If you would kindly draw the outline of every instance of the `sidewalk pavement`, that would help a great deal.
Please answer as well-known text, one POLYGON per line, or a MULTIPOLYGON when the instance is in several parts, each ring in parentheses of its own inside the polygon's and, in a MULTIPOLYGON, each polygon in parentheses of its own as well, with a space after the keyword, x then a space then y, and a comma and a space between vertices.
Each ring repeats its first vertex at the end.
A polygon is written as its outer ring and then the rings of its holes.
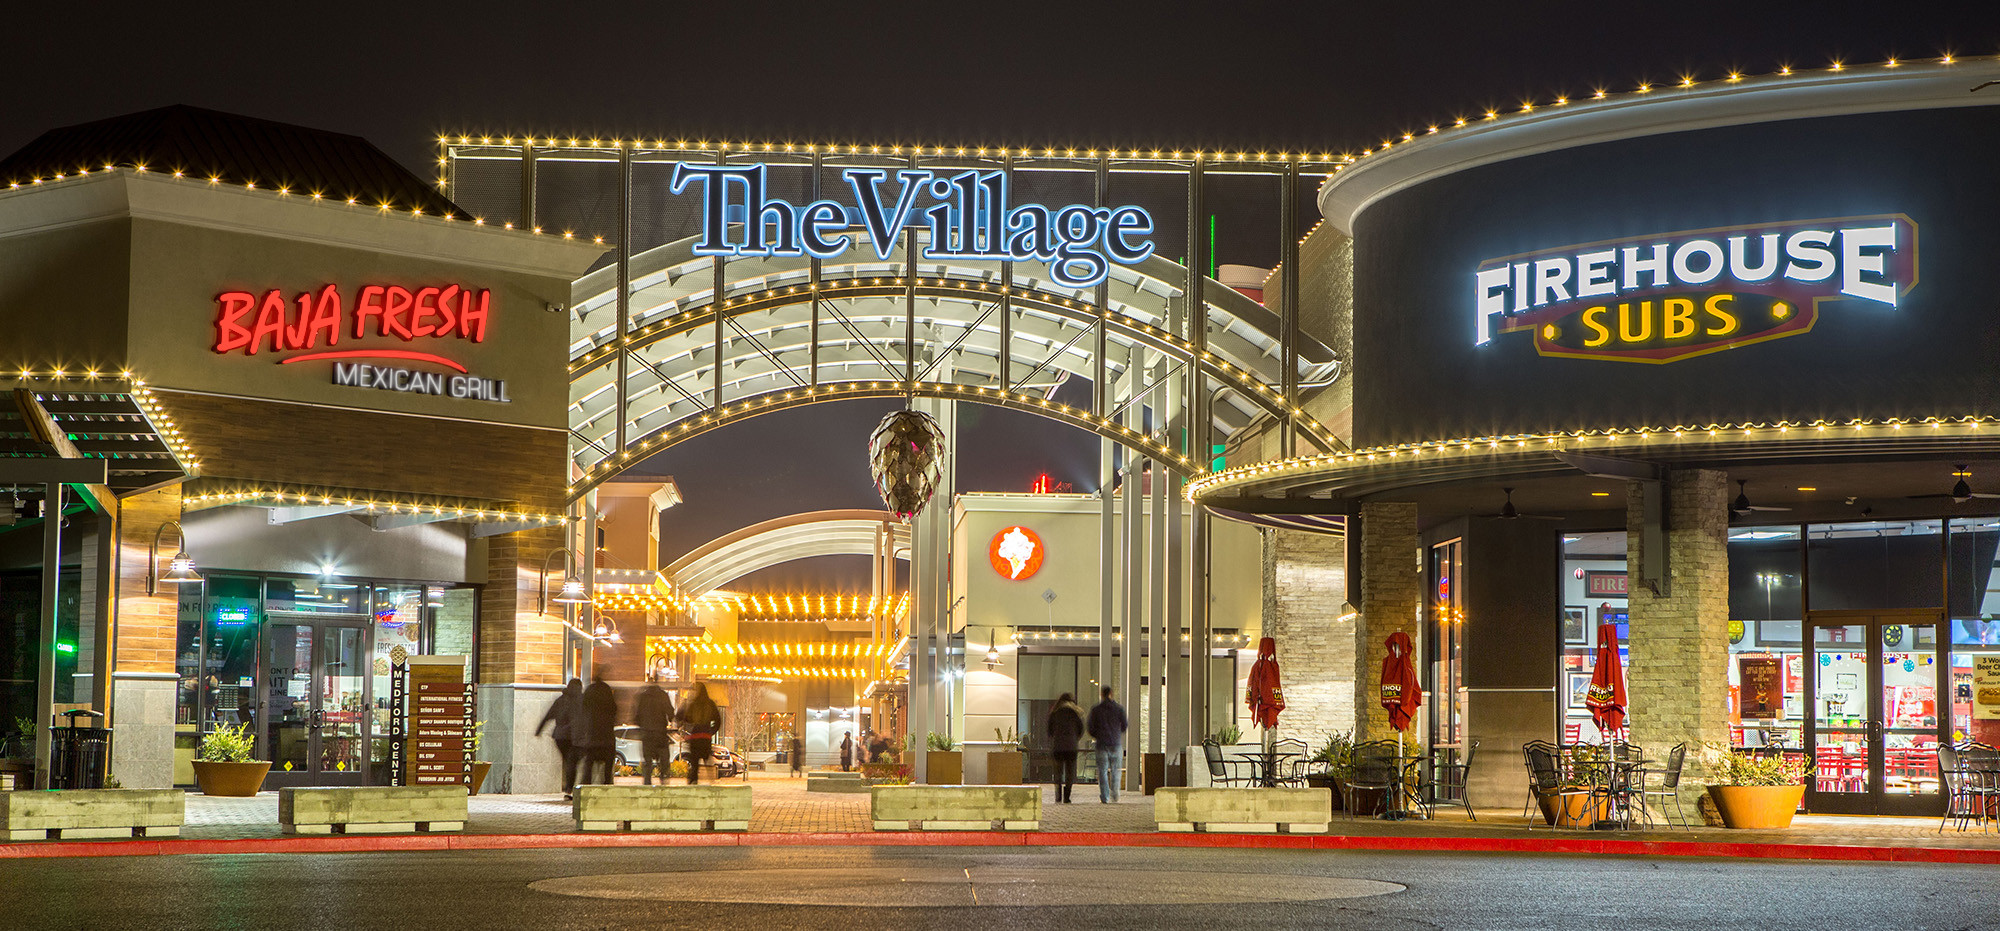
MULTIPOLYGON (((1938 819, 1800 815, 1788 831, 1743 831, 1703 827, 1685 829, 1662 826, 1622 831, 1552 829, 1524 818, 1519 810, 1481 810, 1472 821, 1461 811, 1440 809, 1435 820, 1387 821, 1336 814, 1327 835, 1312 837, 1292 835, 1162 835, 1154 828, 1152 798, 1127 792, 1117 804, 1099 803, 1095 786, 1078 786, 1074 804, 1055 804, 1052 787, 1045 787, 1041 832, 1008 834, 1005 843, 1293 846, 1368 847, 1712 855, 1756 855, 1751 848, 1766 846, 1770 856, 1821 856, 1839 859, 1924 859, 1917 851, 1938 850, 1930 859, 1971 859, 2000 863, 2000 834, 1938 829, 1938 819)), ((895 843, 996 843, 998 835, 912 832, 879 835, 872 831, 867 793, 806 793, 804 779, 755 772, 747 778, 755 793, 748 843, 860 843, 871 837, 895 843)), ((577 832, 568 802, 559 795, 483 795, 471 797, 465 836, 492 836, 481 844, 514 845, 502 835, 536 846, 598 845, 607 835, 577 832)), ((182 837, 189 841, 245 841, 286 839, 289 845, 325 839, 285 838, 277 822, 277 794, 268 792, 252 798, 218 798, 189 794, 182 837)), ((96 845, 152 845, 148 852, 174 852, 173 842, 116 840, 72 842, 96 845)), ((698 842, 685 835, 616 835, 664 845, 698 842)), ((66 841, 0 845, 0 856, 33 856, 32 848, 66 841)), ((338 849, 356 849, 361 838, 348 836, 338 849)))

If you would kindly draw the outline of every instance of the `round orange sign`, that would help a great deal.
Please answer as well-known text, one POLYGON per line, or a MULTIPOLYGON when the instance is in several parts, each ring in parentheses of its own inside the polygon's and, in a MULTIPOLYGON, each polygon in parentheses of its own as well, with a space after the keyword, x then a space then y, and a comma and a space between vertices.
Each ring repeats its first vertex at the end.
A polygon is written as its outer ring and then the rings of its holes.
POLYGON ((993 567, 1002 577, 1015 581, 1024 580, 1034 575, 1042 565, 1045 553, 1043 542, 1035 532, 1019 525, 1000 530, 992 539, 989 546, 989 558, 993 567))

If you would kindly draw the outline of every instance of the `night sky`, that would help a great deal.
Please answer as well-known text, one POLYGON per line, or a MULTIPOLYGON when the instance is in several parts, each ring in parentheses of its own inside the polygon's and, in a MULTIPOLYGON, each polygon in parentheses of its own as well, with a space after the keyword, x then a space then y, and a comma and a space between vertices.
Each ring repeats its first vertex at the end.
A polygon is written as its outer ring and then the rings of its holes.
MULTIPOLYGON (((363 136, 429 178, 438 134, 680 137, 740 140, 1331 151, 1358 150, 1453 117, 1607 89, 1848 61, 2000 54, 2000 3, 1842 2, 1615 3, 1072 3, 928 4, 653 3, 613 14, 613 4, 320 4, 214 3, 175 7, 78 6, 15 16, 0 42, 0 152, 11 152, 46 129, 179 102, 363 136)), ((675 475, 688 501, 668 516, 665 557, 746 524, 802 510, 880 506, 866 476, 865 436, 889 403, 847 402, 769 416, 686 443, 641 468, 675 475)), ((1038 473, 1094 489, 1095 441, 1018 413, 979 408, 964 412, 960 490, 1025 490, 1038 473)), ((863 587, 866 569, 839 562, 778 568, 741 588, 863 587)), ((1267 249, 1229 244, 1272 240, 1223 230, 1220 261, 1270 265, 1267 249)))

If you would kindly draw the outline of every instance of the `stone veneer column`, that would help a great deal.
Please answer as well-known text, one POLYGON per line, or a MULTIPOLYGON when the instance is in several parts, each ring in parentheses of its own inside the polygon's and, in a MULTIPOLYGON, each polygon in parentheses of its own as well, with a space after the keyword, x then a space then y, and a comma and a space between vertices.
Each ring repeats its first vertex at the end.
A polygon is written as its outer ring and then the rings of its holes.
POLYGON ((1639 576, 1643 562, 1643 485, 1630 485, 1627 504, 1629 596, 1628 718, 1631 740, 1661 761, 1672 746, 1686 741, 1689 753, 1681 782, 1683 799, 1691 815, 1703 785, 1699 755, 1705 749, 1727 748, 1729 739, 1727 715, 1728 527, 1728 480, 1724 471, 1685 470, 1670 472, 1664 492, 1668 585, 1661 596, 1639 576))
POLYGON ((1276 639, 1288 709, 1280 717, 1281 731, 1316 744, 1327 733, 1351 730, 1355 724, 1356 619, 1340 619, 1347 594, 1344 542, 1339 536, 1278 529, 1264 532, 1263 613, 1265 634, 1276 639))
MULTIPOLYGON (((114 662, 110 694, 113 734, 110 773, 126 788, 165 788, 173 786, 175 713, 178 688, 177 655, 178 585, 156 585, 157 595, 145 593, 151 545, 161 526, 180 517, 180 489, 168 488, 120 498, 116 614, 114 621, 114 662)), ((180 542, 171 533, 166 536, 160 558, 164 560, 174 553, 180 542)))
POLYGON ((1371 502, 1360 505, 1361 604, 1355 631, 1356 640, 1354 678, 1355 740, 1394 739, 1396 735, 1380 702, 1380 669, 1387 652, 1384 641, 1397 630, 1409 634, 1413 644, 1419 643, 1419 615, 1422 584, 1417 504, 1409 502, 1371 502))
MULTIPOLYGON (((547 708, 554 702, 563 684, 564 629, 558 604, 544 615, 541 603, 541 569, 547 555, 563 546, 564 529, 551 527, 498 535, 487 539, 487 583, 481 594, 479 642, 479 719, 485 723, 479 757, 494 764, 483 790, 489 792, 548 793, 560 790, 559 759, 550 737, 533 733, 547 708)), ((564 577, 563 562, 554 559, 548 580, 552 594, 564 577)))

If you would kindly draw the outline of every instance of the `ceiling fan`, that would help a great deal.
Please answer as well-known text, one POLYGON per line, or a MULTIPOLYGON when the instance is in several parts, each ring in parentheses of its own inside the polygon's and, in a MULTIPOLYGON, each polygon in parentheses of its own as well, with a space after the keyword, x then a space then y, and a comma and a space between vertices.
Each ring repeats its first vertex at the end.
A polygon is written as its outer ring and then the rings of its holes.
POLYGON ((1738 480, 1739 488, 1739 493, 1730 506, 1731 513, 1739 516, 1761 511, 1768 512, 1779 512, 1792 510, 1786 507, 1752 505, 1747 495, 1747 480, 1738 480))
POLYGON ((1964 464, 1958 464, 1953 474, 1957 480, 1948 493, 1938 493, 1907 496, 1912 499, 1930 499, 1949 498, 1955 503, 1965 503, 1976 498, 1993 499, 2000 498, 2000 494, 1990 493, 1981 493, 1972 491, 1968 480, 1970 476, 1969 467, 1964 464))
POLYGON ((1559 516, 1526 514, 1521 513, 1511 499, 1512 487, 1502 488, 1506 499, 1499 513, 1481 516, 1487 519, 1506 520, 1526 519, 1558 521, 1565 519, 1559 516))

